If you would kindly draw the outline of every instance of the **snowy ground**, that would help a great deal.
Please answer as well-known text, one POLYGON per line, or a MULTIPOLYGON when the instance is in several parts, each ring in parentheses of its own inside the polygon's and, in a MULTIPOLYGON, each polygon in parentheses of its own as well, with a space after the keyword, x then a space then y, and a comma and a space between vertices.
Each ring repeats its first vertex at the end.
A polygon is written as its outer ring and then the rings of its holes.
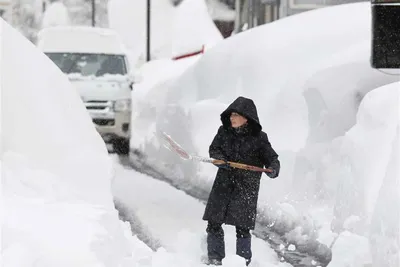
MULTIPOLYGON (((172 264, 190 264, 190 266, 197 266, 201 257, 206 255, 205 244, 205 234, 206 222, 201 219, 204 211, 204 204, 167 184, 145 175, 124 167, 118 163, 118 159, 114 157, 116 172, 116 177, 113 183, 113 195, 120 202, 134 210, 135 214, 146 227, 152 237, 160 241, 162 247, 171 254, 168 256, 166 265, 172 264)), ((266 242, 253 236, 253 242, 254 266, 266 267, 279 266, 283 267, 291 265, 280 263, 275 252, 270 247, 266 242)), ((231 267, 238 266, 243 266, 243 259, 235 255, 236 234, 234 228, 230 226, 224 226, 226 237, 226 249, 227 257, 223 262, 231 267)))

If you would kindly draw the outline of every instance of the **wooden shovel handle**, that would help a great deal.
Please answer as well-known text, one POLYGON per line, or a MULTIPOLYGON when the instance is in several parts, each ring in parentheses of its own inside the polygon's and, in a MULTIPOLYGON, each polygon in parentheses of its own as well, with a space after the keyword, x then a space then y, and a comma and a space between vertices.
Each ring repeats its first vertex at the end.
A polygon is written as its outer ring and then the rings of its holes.
MULTIPOLYGON (((255 166, 245 164, 241 163, 234 162, 228 161, 229 166, 236 168, 248 170, 260 172, 266 172, 271 173, 272 171, 271 169, 267 168, 262 168, 255 166)), ((225 161, 221 160, 213 160, 213 164, 217 165, 221 165, 226 163, 225 161)))

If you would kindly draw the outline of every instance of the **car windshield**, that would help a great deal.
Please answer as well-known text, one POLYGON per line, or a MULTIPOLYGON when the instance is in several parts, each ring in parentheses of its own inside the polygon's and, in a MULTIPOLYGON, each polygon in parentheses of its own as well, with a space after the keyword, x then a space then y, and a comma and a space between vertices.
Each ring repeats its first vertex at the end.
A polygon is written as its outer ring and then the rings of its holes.
POLYGON ((107 74, 118 75, 125 75, 127 72, 125 63, 124 56, 120 55, 92 54, 74 53, 45 53, 65 74, 80 74, 83 76, 103 76, 107 74))

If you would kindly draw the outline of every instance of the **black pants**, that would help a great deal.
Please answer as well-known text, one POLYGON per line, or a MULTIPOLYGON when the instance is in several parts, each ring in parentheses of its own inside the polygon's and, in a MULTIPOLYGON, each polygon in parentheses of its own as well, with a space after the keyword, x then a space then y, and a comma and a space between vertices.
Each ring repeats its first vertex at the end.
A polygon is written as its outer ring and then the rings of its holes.
MULTIPOLYGON (((225 251, 224 232, 221 224, 217 224, 209 222, 206 229, 207 235, 207 240, 208 258, 213 259, 222 260, 225 256, 225 251)), ((252 256, 251 247, 251 237, 250 230, 246 228, 236 227, 236 254, 246 259, 246 260, 250 260, 252 256)))

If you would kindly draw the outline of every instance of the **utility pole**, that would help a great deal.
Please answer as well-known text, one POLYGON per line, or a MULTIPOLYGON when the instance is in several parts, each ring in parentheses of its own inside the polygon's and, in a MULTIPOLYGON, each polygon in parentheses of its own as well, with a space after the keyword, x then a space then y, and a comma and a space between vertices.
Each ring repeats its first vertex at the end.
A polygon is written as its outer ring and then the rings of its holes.
POLYGON ((95 14, 96 16, 96 5, 95 0, 92 0, 92 27, 95 27, 96 23, 95 14))
POLYGON ((234 28, 234 32, 235 34, 239 33, 241 29, 242 19, 242 11, 241 9, 242 5, 241 0, 235 0, 235 17, 234 28))
POLYGON ((150 43, 151 35, 151 0, 147 0, 147 13, 146 32, 146 60, 147 62, 151 60, 151 41, 150 43))
POLYGON ((254 1, 256 0, 248 0, 247 4, 248 4, 247 8, 248 10, 247 15, 248 13, 247 23, 248 21, 248 29, 253 28, 254 26, 254 1))

